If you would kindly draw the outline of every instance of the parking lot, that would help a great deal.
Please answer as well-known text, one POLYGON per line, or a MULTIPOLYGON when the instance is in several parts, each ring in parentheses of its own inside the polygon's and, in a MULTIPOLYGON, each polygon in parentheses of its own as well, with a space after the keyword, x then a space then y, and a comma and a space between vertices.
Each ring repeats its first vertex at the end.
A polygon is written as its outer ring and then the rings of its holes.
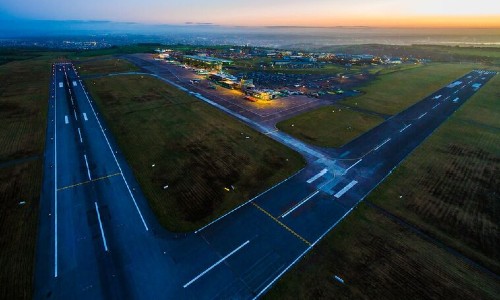
POLYGON ((206 78, 206 75, 199 75, 191 68, 186 68, 181 65, 170 64, 164 61, 158 61, 153 59, 152 55, 144 54, 131 55, 127 57, 138 65, 145 67, 149 71, 156 74, 160 74, 164 77, 181 84, 185 86, 188 85, 190 90, 204 95, 223 106, 252 120, 259 122, 264 125, 269 125, 273 126, 278 122, 285 119, 308 110, 334 103, 346 95, 335 95, 335 97, 320 97, 318 98, 305 95, 292 95, 271 100, 264 100, 254 99, 256 102, 246 100, 244 92, 234 89, 229 89, 216 85, 206 78))

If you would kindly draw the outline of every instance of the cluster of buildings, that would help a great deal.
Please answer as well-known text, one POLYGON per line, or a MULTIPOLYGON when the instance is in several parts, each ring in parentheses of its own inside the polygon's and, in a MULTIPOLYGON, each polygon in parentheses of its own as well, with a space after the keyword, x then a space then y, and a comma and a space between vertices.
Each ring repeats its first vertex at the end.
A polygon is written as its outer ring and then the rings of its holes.
MULTIPOLYGON (((270 100, 289 95, 293 92, 285 90, 281 91, 265 88, 257 88, 252 79, 245 79, 245 75, 237 77, 223 72, 223 69, 236 69, 244 67, 247 62, 249 67, 263 69, 305 69, 322 68, 328 64, 336 64, 348 67, 355 65, 367 65, 417 63, 424 61, 413 58, 378 56, 367 54, 322 53, 269 49, 243 46, 241 47, 225 47, 186 49, 179 48, 175 49, 156 49, 157 55, 155 59, 166 60, 173 64, 180 65, 185 68, 191 68, 200 75, 206 75, 210 82, 209 87, 214 89, 218 86, 229 89, 240 90, 246 95, 245 99, 254 101, 255 99, 270 100), (235 66, 234 60, 238 60, 239 65, 235 66)), ((341 79, 348 78, 342 75, 341 79)))

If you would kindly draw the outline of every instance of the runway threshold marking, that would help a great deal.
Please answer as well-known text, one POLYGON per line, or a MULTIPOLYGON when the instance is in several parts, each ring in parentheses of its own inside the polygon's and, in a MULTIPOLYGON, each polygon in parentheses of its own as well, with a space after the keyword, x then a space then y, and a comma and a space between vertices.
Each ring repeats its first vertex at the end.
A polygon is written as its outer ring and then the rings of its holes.
POLYGON ((108 251, 108 243, 106 243, 106 237, 104 234, 104 229, 102 229, 101 215, 99 212, 99 207, 97 204, 97 202, 93 202, 95 203, 95 210, 97 214, 97 220, 99 220, 99 227, 101 230, 102 242, 104 245, 104 249, 107 253, 108 251))
POLYGON ((249 243, 250 241, 248 240, 242 244, 238 247, 225 256, 201 273, 195 277, 190 281, 183 285, 183 289, 187 287, 197 280, 210 271, 228 258, 234 254, 249 243))
POLYGON ((309 184, 313 182, 321 177, 325 174, 326 174, 328 170, 326 168, 322 170, 317 174, 312 177, 306 181, 309 184))
POLYGON ((295 236, 309 246, 313 245, 308 241, 293 230, 281 222, 276 218, 264 209, 258 205, 254 202, 251 203, 258 209, 269 217, 277 223, 295 236))
POLYGON ((343 195, 350 189, 359 182, 355 181, 357 180, 352 180, 351 182, 338 192, 334 195, 334 197, 339 198, 343 195))
POLYGON ((71 185, 62 187, 56 190, 59 191, 75 187, 98 181, 112 177, 117 176, 122 174, 119 172, 117 173, 101 177, 86 181, 71 185))
POLYGON ((282 218, 284 218, 295 210, 299 207, 301 206, 312 198, 319 193, 319 190, 316 191, 308 196, 302 200, 297 204, 280 216, 282 218))

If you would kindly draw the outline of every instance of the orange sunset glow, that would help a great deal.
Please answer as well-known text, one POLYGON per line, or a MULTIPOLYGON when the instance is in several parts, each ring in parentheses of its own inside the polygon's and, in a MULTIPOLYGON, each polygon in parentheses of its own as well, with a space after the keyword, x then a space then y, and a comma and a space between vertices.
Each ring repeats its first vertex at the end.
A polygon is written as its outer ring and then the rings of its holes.
POLYGON ((49 1, 41 8, 37 5, 26 5, 25 1, 6 1, 0 8, 8 15, 21 18, 61 20, 67 19, 82 20, 100 20, 136 22, 151 24, 209 23, 217 25, 240 26, 361 26, 386 27, 431 27, 454 28, 500 28, 500 1, 486 0, 467 1, 463 0, 424 0, 418 1, 382 0, 354 0, 342 2, 331 0, 280 0, 268 1, 264 0, 242 1, 214 0, 209 2, 200 0, 177 1, 130 0, 125 2, 89 0, 82 6, 71 2, 49 1))

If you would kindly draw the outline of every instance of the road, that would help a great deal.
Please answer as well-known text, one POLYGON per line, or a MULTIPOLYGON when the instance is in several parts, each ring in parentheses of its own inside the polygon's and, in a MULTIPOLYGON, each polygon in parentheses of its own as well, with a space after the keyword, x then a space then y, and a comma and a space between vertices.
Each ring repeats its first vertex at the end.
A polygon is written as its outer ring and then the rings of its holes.
MULTIPOLYGON (((294 147, 309 157, 308 166, 293 176, 197 231, 185 234, 168 233, 157 222, 133 175, 72 64, 54 64, 49 104, 46 148, 35 276, 35 299, 223 299, 228 298, 249 299, 261 296, 287 271, 309 251, 333 228, 410 153, 471 96, 477 91, 473 84, 484 84, 496 74, 475 70, 459 79, 460 83, 443 88, 353 141, 340 149, 317 149, 294 147)), ((288 145, 295 145, 296 140, 279 132, 272 132, 269 136, 288 145)), ((260 131, 269 129, 244 118, 239 118, 260 131)), ((199 99, 210 103, 210 99, 198 93, 199 99)))

